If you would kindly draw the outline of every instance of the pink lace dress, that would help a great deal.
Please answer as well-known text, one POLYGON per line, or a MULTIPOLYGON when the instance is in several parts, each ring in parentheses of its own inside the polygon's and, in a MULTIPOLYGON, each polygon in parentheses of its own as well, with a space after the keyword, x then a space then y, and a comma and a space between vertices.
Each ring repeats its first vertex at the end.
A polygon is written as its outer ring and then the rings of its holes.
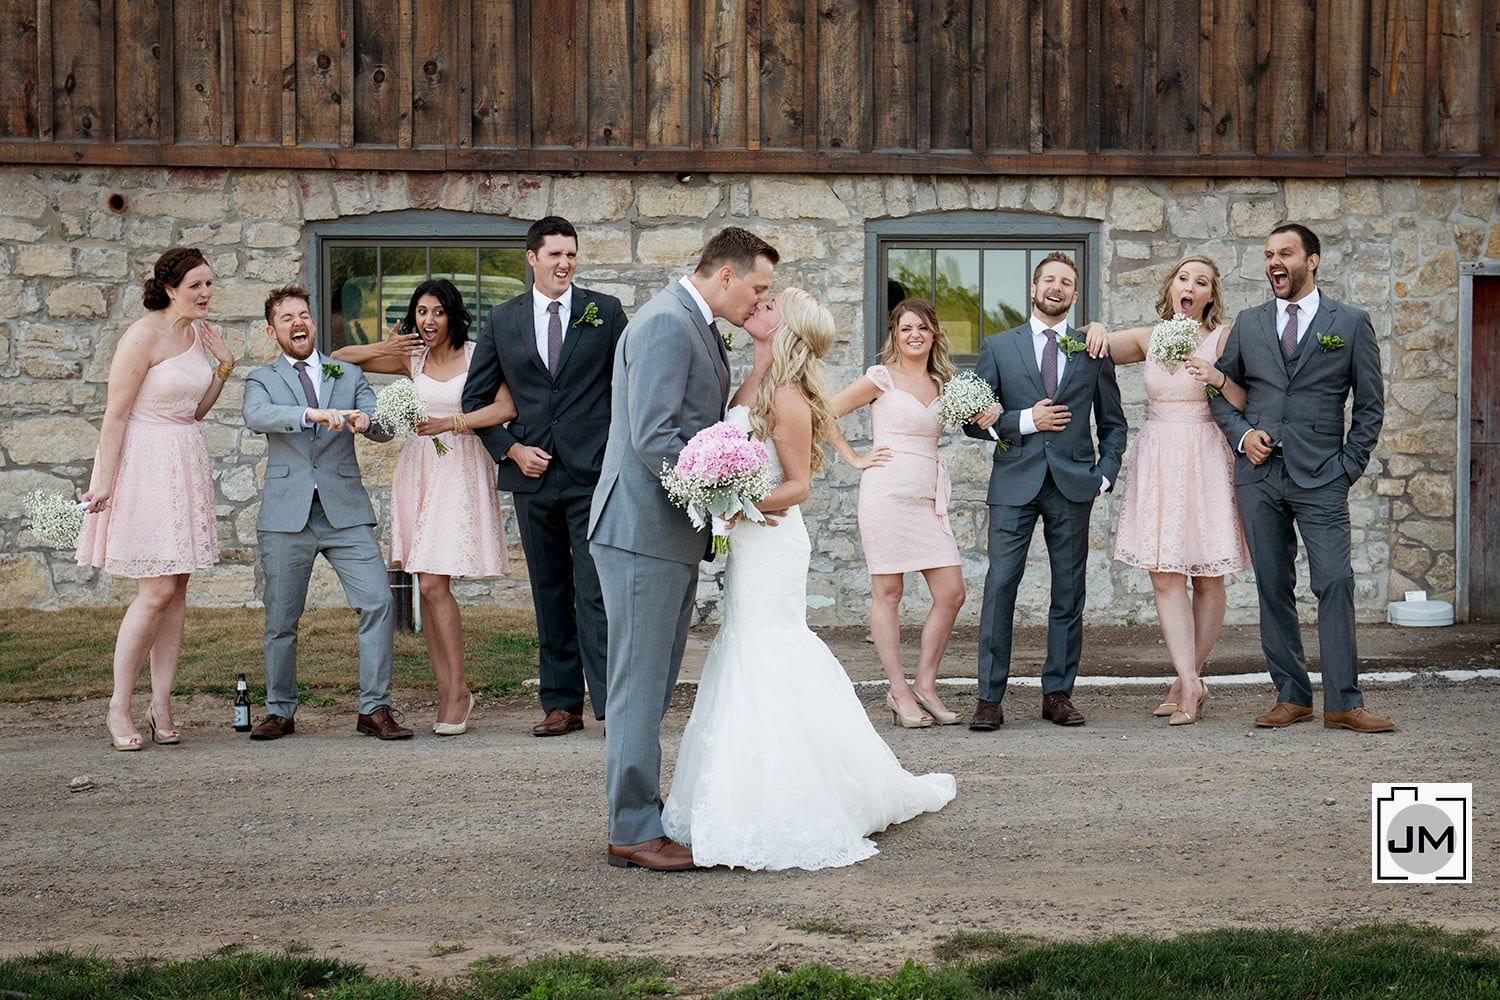
POLYGON ((858 503, 858 521, 869 573, 895 574, 960 564, 959 555, 946 513, 951 490, 946 467, 938 456, 938 441, 944 429, 938 399, 925 406, 914 396, 896 387, 885 365, 874 365, 864 373, 882 392, 871 405, 873 446, 888 446, 894 455, 887 465, 870 467, 862 472, 858 503))
MULTIPOLYGON (((1204 386, 1181 368, 1173 374, 1148 359, 1143 372, 1149 411, 1124 474, 1123 496, 1116 529, 1115 559, 1148 570, 1198 576, 1222 576, 1245 569, 1249 561, 1237 511, 1232 479, 1233 456, 1223 435, 1210 413, 1204 386)), ((1213 360, 1211 338, 1200 345, 1194 355, 1213 360)))
POLYGON ((145 578, 192 572, 212 566, 218 561, 214 490, 205 433, 194 413, 215 374, 196 332, 191 348, 148 369, 126 422, 119 461, 108 505, 98 513, 86 514, 77 549, 77 564, 102 568, 115 576, 145 578))
MULTIPOLYGON (((492 458, 476 435, 446 432, 435 437, 410 435, 398 456, 392 480, 390 566, 410 572, 469 577, 498 577, 510 573, 492 458), (440 439, 449 451, 440 457, 433 443, 440 439)), ((427 405, 430 418, 447 419, 460 412, 465 375, 461 374, 442 382, 423 373, 424 354, 412 359, 413 381, 427 405)), ((465 345, 465 372, 475 346, 472 341, 465 345)))

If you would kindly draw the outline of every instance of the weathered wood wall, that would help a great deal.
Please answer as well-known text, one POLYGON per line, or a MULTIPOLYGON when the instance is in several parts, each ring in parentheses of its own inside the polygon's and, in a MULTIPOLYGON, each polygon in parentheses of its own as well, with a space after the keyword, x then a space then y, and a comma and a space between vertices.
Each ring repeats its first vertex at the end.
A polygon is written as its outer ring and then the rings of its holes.
POLYGON ((453 169, 1303 175, 1500 173, 1500 103, 1493 72, 1500 46, 1500 0, 977 0, 453 0, 0 0, 0 162, 453 169))

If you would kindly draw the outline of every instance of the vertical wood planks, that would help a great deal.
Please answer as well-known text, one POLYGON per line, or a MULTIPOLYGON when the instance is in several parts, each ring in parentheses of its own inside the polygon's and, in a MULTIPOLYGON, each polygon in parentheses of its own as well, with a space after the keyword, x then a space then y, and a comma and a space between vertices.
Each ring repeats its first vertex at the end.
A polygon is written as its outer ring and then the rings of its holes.
POLYGON ((281 0, 281 18, 279 26, 280 41, 281 143, 285 148, 297 145, 297 91, 296 54, 297 48, 296 25, 296 0, 281 0))
POLYGON ((1438 35, 1440 50, 1436 64, 1440 68, 1434 107, 1429 109, 1437 124, 1436 149, 1442 152, 1478 150, 1480 139, 1481 79, 1494 73, 1485 73, 1479 58, 1482 50, 1483 13, 1479 0, 1450 0, 1438 5, 1440 21, 1438 35))
POLYGON ((353 0, 353 61, 352 115, 355 144, 398 145, 402 110, 399 76, 399 28, 401 21, 401 8, 388 0, 353 0))
POLYGON ((1032 58, 1030 5, 1003 0, 986 0, 985 24, 987 60, 985 83, 985 149, 996 151, 1017 151, 1028 148, 1031 122, 1030 96, 1032 91, 1030 83, 1032 58))
POLYGON ((517 24, 513 4, 476 2, 473 11, 472 29, 473 103, 472 139, 475 146, 507 147, 516 145, 517 87, 518 72, 517 51, 517 24))
POLYGON ((280 143, 282 136, 280 113, 282 105, 282 37, 279 22, 281 3, 237 3, 232 6, 233 54, 233 75, 227 85, 233 88, 232 99, 234 130, 231 141, 251 143, 280 143))
POLYGON ((749 85, 746 74, 747 24, 745 3, 741 0, 714 0, 707 4, 702 48, 704 64, 700 76, 702 91, 702 110, 705 127, 705 145, 745 148, 748 139, 745 92, 749 85))
MULTIPOLYGON (((849 151, 869 148, 872 137, 866 129, 872 107, 873 76, 870 72, 873 24, 860 17, 861 6, 835 0, 818 0, 818 47, 816 68, 818 103, 818 147, 849 151)), ((910 0, 902 0, 901 5, 904 9, 910 0)))
POLYGON ((222 109, 220 98, 220 4, 215 0, 175 0, 173 18, 175 60, 174 106, 177 142, 221 144, 223 136, 221 131, 222 109))
MULTIPOLYGON (((1314 33, 1314 10, 1306 4, 1276 3, 1274 9, 1268 48, 1269 68, 1265 75, 1266 85, 1259 95, 1268 102, 1262 116, 1269 128, 1263 153, 1284 153, 1311 149, 1313 102, 1312 84, 1316 57, 1314 33)), ((1262 17, 1266 18, 1266 9, 1262 8, 1262 17)))
POLYGON ((1099 142, 1102 149, 1140 149, 1143 141, 1142 113, 1150 102, 1146 72, 1146 32, 1156 28, 1146 23, 1143 0, 1121 0, 1104 6, 1100 13, 1099 58, 1093 62, 1093 73, 1097 75, 1102 93, 1099 142))
POLYGON ((1147 21, 1146 47, 1156 51, 1154 79, 1149 80, 1151 89, 1142 94, 1147 101, 1154 99, 1155 113, 1146 147, 1147 151, 1191 153, 1199 151, 1198 135, 1202 97, 1199 91, 1200 61, 1204 47, 1200 42, 1199 0, 1151 0, 1157 7, 1156 22, 1147 21))
POLYGON ((1500 89, 1496 82, 1496 67, 1500 65, 1500 0, 1484 0, 1481 20, 1483 29, 1480 50, 1481 65, 1486 69, 1480 76, 1480 124, 1479 151, 1486 155, 1493 155, 1500 151, 1500 89))
POLYGON ((1369 12, 1357 5, 1329 1, 1325 15, 1320 8, 1319 39, 1320 62, 1326 62, 1327 135, 1325 149, 1340 152, 1363 152, 1366 147, 1368 118, 1367 93, 1370 76, 1371 39, 1369 29, 1369 12))
POLYGON ((38 52, 47 46, 38 44, 37 1, 32 1, 6 8, 7 15, 0 25, 0 136, 8 138, 38 138, 37 102, 39 93, 50 96, 50 88, 38 85, 38 52))
POLYGON ((1425 92, 1427 84, 1426 49, 1427 12, 1425 0, 1386 0, 1385 45, 1381 60, 1386 83, 1383 95, 1381 148, 1385 151, 1421 151, 1424 139, 1425 92))
POLYGON ((161 97, 160 86, 164 48, 162 44, 158 15, 154 5, 123 2, 115 4, 114 108, 116 137, 122 141, 158 140, 162 138, 160 112, 161 97))
MULTIPOLYGON (((411 104, 411 143, 417 146, 439 146, 450 143, 460 144, 458 133, 460 94, 463 79, 455 67, 455 54, 470 45, 468 33, 458 34, 456 10, 436 5, 418 4, 412 10, 412 38, 410 64, 413 78, 411 104)), ((463 9, 467 4, 459 4, 457 9, 463 9)))
POLYGON ((804 112, 804 37, 817 26, 807 24, 805 0, 763 0, 761 7, 763 18, 759 56, 760 118, 757 126, 760 140, 768 148, 793 149, 803 146, 804 129, 808 124, 804 112))
POLYGON ((393 102, 395 106, 397 119, 397 146, 403 149, 411 149, 413 138, 412 109, 415 94, 414 85, 413 48, 415 42, 412 0, 398 0, 397 9, 398 22, 394 39, 397 85, 393 102))
POLYGON ((585 126, 577 117, 577 88, 581 85, 575 74, 575 45, 581 44, 576 35, 576 7, 587 0, 573 0, 573 2, 552 2, 534 5, 530 9, 529 47, 531 64, 529 73, 531 130, 530 138, 532 146, 572 146, 577 131, 585 126))
POLYGON ((931 64, 929 105, 931 109, 930 142, 933 148, 944 150, 970 149, 972 140, 970 107, 973 93, 971 70, 973 7, 982 5, 985 0, 930 0, 932 15, 930 25, 923 30, 930 43, 922 47, 929 55, 931 64))
POLYGON ((233 0, 219 0, 219 64, 218 68, 219 84, 219 137, 221 145, 228 146, 234 145, 236 140, 235 111, 234 5, 233 0))
POLYGON ((1041 83, 1042 143, 1046 149, 1082 150, 1085 145, 1087 102, 1087 14, 1088 0, 1053 0, 1042 5, 1041 83))
POLYGON ((55 0, 51 4, 51 36, 41 42, 48 45, 51 57, 50 99, 52 103, 53 133, 58 140, 98 140, 103 82, 100 77, 100 5, 98 0, 55 0))
POLYGON ((295 32, 297 49, 283 57, 295 67, 296 132, 300 143, 335 146, 340 144, 342 91, 348 84, 342 76, 342 53, 338 0, 295 0, 296 12, 295 32))
POLYGON ((628 5, 608 0, 592 0, 588 7, 587 44, 579 47, 586 53, 583 71, 586 75, 587 129, 580 136, 587 144, 610 147, 630 144, 634 93, 630 45, 632 35, 628 5))
POLYGON ((1212 122, 1211 148, 1216 153, 1250 152, 1257 149, 1259 131, 1257 106, 1258 80, 1259 27, 1254 5, 1243 0, 1203 0, 1204 4, 1211 7, 1211 35, 1207 43, 1212 50, 1212 84, 1205 98, 1209 106, 1208 115, 1212 122))
POLYGON ((917 99, 928 101, 935 99, 931 93, 918 87, 918 51, 920 47, 915 0, 875 4, 871 63, 873 82, 873 146, 880 149, 913 148, 917 138, 915 124, 917 99))
POLYGON ((690 33, 683 28, 690 23, 690 5, 697 0, 637 0, 637 5, 644 8, 645 20, 646 77, 645 90, 646 146, 684 148, 689 144, 689 103, 690 33))

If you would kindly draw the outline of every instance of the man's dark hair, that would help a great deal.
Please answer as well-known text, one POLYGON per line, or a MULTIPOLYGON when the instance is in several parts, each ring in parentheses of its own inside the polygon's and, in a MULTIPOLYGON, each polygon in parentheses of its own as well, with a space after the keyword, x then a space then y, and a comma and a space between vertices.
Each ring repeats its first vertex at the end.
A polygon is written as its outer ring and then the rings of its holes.
POLYGON ((573 225, 565 218, 558 216, 546 216, 532 223, 527 232, 525 248, 532 253, 539 252, 547 236, 558 235, 573 239, 577 244, 577 233, 573 225))
MULTIPOLYGON (((1305 255, 1321 255, 1320 241, 1316 234, 1307 227, 1298 223, 1283 223, 1272 230, 1271 235, 1289 232, 1295 233, 1301 241, 1305 255)), ((1315 273, 1317 268, 1315 266, 1310 269, 1315 273)))
POLYGON ((768 242, 745 229, 737 227, 726 227, 711 237, 702 252, 695 273, 706 278, 727 264, 737 275, 744 276, 754 269, 757 257, 765 256, 772 265, 779 263, 779 253, 768 242))
POLYGON ((298 285, 289 285, 273 289, 266 298, 264 310, 267 324, 272 325, 272 317, 277 307, 284 301, 291 298, 299 298, 310 305, 311 300, 309 292, 304 288, 298 285))
POLYGON ((1075 281, 1079 275, 1077 266, 1073 259, 1065 253, 1054 251, 1045 256, 1034 268, 1031 284, 1035 285, 1039 279, 1041 271, 1046 264, 1056 262, 1065 264, 1074 271, 1075 281))

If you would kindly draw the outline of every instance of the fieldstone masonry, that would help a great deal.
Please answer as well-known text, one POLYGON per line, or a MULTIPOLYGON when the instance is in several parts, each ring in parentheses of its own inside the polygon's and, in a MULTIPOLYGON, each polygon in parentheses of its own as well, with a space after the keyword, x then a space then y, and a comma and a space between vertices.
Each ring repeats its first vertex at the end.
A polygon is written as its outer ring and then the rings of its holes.
MULTIPOLYGON (((1289 218, 1308 223, 1324 240, 1320 284, 1331 296, 1368 308, 1381 341, 1387 377, 1385 430, 1368 473, 1352 493, 1357 606, 1362 620, 1381 620, 1388 595, 1419 587, 1448 600, 1455 592, 1455 492, 1468 487, 1456 468, 1458 264, 1500 254, 1500 212, 1494 180, 1348 180, 1017 178, 706 176, 685 185, 654 175, 552 177, 544 175, 4 167, 0 177, 0 605, 42 608, 120 602, 134 592, 130 582, 76 566, 71 553, 47 550, 24 529, 19 499, 32 488, 80 493, 87 486, 114 340, 140 312, 140 284, 158 253, 174 244, 201 246, 217 273, 213 313, 240 359, 239 371, 206 423, 217 491, 222 564, 193 578, 189 600, 198 605, 238 605, 258 601, 254 527, 265 444, 240 424, 241 375, 275 355, 260 318, 264 293, 277 284, 314 281, 303 255, 303 224, 348 215, 435 208, 532 219, 551 212, 572 218, 581 230, 579 282, 617 295, 631 311, 687 268, 710 233, 725 224, 745 224, 777 244, 784 256, 777 284, 801 284, 830 306, 844 335, 829 360, 831 384, 842 387, 866 366, 865 221, 962 210, 1021 211, 1101 222, 1101 320, 1114 327, 1147 322, 1162 271, 1184 252, 1205 251, 1220 262, 1230 313, 1265 300, 1262 243, 1272 225, 1289 218)), ((835 462, 804 507, 812 537, 811 619, 824 624, 865 622, 870 591, 856 532, 857 473, 835 462)), ((955 434, 942 449, 955 485, 951 515, 970 595, 959 620, 977 622, 985 565, 987 448, 955 434)), ((1154 618, 1148 575, 1110 560, 1118 495, 1098 503, 1090 530, 1089 619, 1117 624, 1154 618)), ((529 606, 523 558, 506 496, 512 579, 455 582, 460 599, 529 606)), ((361 443, 361 458, 383 522, 397 446, 361 443)), ((1020 603, 1024 622, 1046 620, 1047 571, 1039 537, 1020 603)), ((1230 585, 1230 622, 1254 621, 1254 586, 1247 575, 1230 585)), ((1125 368, 1120 376, 1133 429, 1146 415, 1139 369, 1125 368)), ((699 593, 703 618, 717 615, 721 564, 705 568, 699 593)), ((913 576, 902 616, 917 621, 925 610, 925 588, 913 576)), ((313 601, 343 603, 332 573, 318 573, 313 601)), ((844 421, 852 442, 868 444, 868 417, 864 413, 844 421)), ((737 377, 749 363, 743 348, 734 358, 737 377)))

